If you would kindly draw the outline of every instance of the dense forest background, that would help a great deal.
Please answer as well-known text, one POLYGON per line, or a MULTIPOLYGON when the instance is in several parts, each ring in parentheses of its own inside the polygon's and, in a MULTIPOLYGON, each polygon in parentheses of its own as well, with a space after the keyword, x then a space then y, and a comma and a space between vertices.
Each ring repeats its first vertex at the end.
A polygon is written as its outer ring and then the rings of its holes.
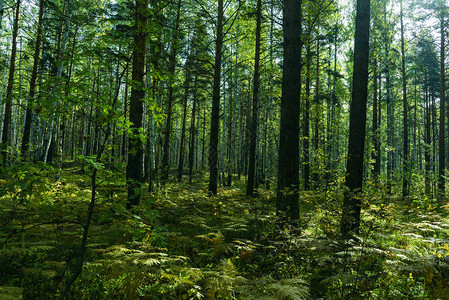
POLYGON ((446 0, 354 0, 227 0, 0 0, 0 299, 440 299, 449 299, 449 228, 446 184, 449 136, 446 77, 448 23, 446 0))

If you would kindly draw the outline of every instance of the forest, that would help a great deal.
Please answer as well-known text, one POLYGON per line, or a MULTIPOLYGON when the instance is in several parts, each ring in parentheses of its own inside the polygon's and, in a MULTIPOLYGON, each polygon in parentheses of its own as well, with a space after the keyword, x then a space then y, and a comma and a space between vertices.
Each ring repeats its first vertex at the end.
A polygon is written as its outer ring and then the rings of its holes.
POLYGON ((449 18, 445 0, 0 0, 0 293, 0 299, 432 299, 449 299, 449 207, 447 185, 449 173, 449 109, 446 104, 449 18))

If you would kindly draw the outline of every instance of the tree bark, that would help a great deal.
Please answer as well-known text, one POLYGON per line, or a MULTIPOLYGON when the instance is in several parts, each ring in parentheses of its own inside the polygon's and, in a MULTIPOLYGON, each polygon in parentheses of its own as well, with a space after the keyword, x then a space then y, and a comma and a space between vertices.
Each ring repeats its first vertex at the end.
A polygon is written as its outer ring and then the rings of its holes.
POLYGON ((40 49, 42 37, 43 11, 44 13, 45 0, 40 0, 39 6, 39 10, 38 25, 36 36, 35 48, 33 60, 33 67, 31 75, 30 83, 30 87, 27 105, 26 112, 25 123, 23 133, 21 148, 21 153, 22 157, 26 157, 29 147, 29 143, 30 139, 33 107, 34 98, 35 94, 38 69, 40 57, 40 49))
MULTIPOLYGON (((444 198, 445 194, 445 161, 446 157, 445 152, 445 92, 445 25, 444 27, 445 17, 444 19, 445 10, 442 9, 440 18, 440 72, 440 112, 439 135, 439 162, 438 185, 439 199, 444 198)), ((443 6, 445 5, 445 1, 443 1, 443 6)))
MULTIPOLYGON (((404 27, 403 18, 403 9, 402 5, 403 1, 401 0, 400 4, 401 8, 400 22, 401 28, 401 54, 402 66, 401 73, 402 71, 403 112, 403 172, 402 195, 403 199, 409 195, 409 188, 410 172, 409 168, 410 164, 409 137, 408 118, 407 90, 406 76, 405 55, 404 27)), ((443 114, 444 112, 444 103, 443 105, 443 114)), ((443 125, 443 134, 444 132, 444 123, 443 125)), ((443 139, 443 146, 444 144, 444 137, 443 139)), ((441 131, 441 125, 440 128, 441 131)))
POLYGON ((352 99, 350 107, 350 116, 349 139, 346 177, 345 184, 349 190, 345 193, 343 207, 343 213, 341 223, 341 234, 346 237, 351 233, 358 233, 360 224, 361 202, 360 195, 356 195, 362 191, 363 177, 363 167, 365 140, 366 118, 367 87, 368 83, 369 40, 370 16, 370 0, 357 0, 356 25, 355 33, 353 75, 352 82, 352 99))
POLYGON ((192 182, 193 169, 194 165, 195 149, 195 144, 196 130, 195 126, 197 105, 197 88, 198 76, 199 75, 195 74, 194 85, 194 89, 193 104, 191 116, 189 144, 189 182, 192 182))
POLYGON ((169 70, 170 74, 168 86, 169 91, 167 107, 167 115, 165 132, 165 136, 162 161, 162 184, 168 179, 169 171, 170 145, 172 113, 173 102, 174 98, 174 85, 176 65, 176 58, 178 47, 178 41, 180 21, 181 4, 181 0, 178 0, 177 9, 177 13, 175 27, 172 40, 171 51, 169 61, 169 70))
POLYGON ((311 38, 309 34, 306 49, 306 72, 305 95, 305 106, 304 110, 303 133, 303 159, 304 171, 303 175, 304 185, 304 190, 310 190, 310 79, 311 55, 311 38))
POLYGON ((277 190, 276 209, 278 214, 283 214, 287 217, 293 220, 299 219, 299 205, 298 201, 299 177, 299 121, 301 86, 301 58, 302 42, 301 38, 302 32, 301 26, 302 18, 302 0, 285 0, 283 8, 283 30, 284 34, 283 45, 284 53, 281 106, 280 140, 279 149, 278 184, 277 190))
MULTIPOLYGON (((374 148, 372 154, 373 167, 372 172, 373 177, 376 182, 380 174, 380 158, 379 160, 380 143, 379 138, 380 134, 378 124, 379 123, 378 118, 380 102, 378 96, 378 64, 377 57, 375 57, 374 60, 373 78, 374 82, 373 87, 373 109, 372 130, 373 142, 374 148)), ((375 56, 378 54, 374 54, 375 56)))
POLYGON ((129 120, 131 123, 131 129, 132 133, 129 137, 128 148, 128 160, 126 172, 126 178, 128 189, 128 197, 127 208, 131 208, 131 206, 139 205, 141 196, 141 186, 143 178, 143 144, 140 137, 143 125, 143 100, 145 93, 144 86, 146 50, 146 26, 147 20, 148 0, 136 0, 136 12, 135 21, 137 26, 134 35, 134 44, 135 48, 133 53, 132 70, 132 86, 131 90, 129 114, 129 120))
POLYGON ((178 180, 180 181, 182 180, 184 161, 184 155, 185 141, 186 131, 185 126, 186 128, 187 110, 187 106, 188 98, 190 90, 190 82, 191 78, 190 73, 190 69, 189 58, 186 64, 186 70, 187 68, 184 90, 183 112, 182 119, 180 149, 178 167, 178 180))
POLYGON ((222 51, 223 41, 223 20, 224 16, 223 7, 223 0, 218 0, 218 8, 215 52, 214 77, 212 101, 211 121, 210 130, 209 160, 209 167, 210 175, 208 191, 210 195, 217 195, 218 173, 218 149, 219 127, 219 116, 221 72, 222 51))
POLYGON ((257 0, 256 25, 256 41, 255 50, 253 88, 252 109, 252 113, 250 135, 249 160, 248 172, 247 187, 246 194, 249 196, 253 196, 254 192, 254 186, 256 163, 256 146, 257 142, 258 120, 259 98, 259 81, 260 77, 259 73, 260 57, 260 50, 261 28, 261 19, 262 7, 261 0, 257 0))
POLYGON ((15 69, 15 65, 17 46, 17 41, 19 20, 21 0, 18 0, 16 4, 15 15, 14 20, 12 42, 11 56, 10 63, 8 80, 7 84, 6 99, 3 124, 2 139, 1 160, 3 165, 6 165, 8 158, 8 149, 7 145, 10 140, 10 129, 12 113, 12 97, 14 78, 15 69))

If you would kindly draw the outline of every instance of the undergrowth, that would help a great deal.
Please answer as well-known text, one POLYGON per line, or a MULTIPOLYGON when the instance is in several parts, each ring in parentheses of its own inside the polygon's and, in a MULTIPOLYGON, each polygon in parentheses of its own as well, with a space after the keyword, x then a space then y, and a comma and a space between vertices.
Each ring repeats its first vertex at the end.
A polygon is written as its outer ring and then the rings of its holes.
MULTIPOLYGON (((208 197, 204 185, 204 174, 198 173, 193 183, 169 183, 155 193, 145 193, 139 210, 131 212, 126 210, 126 191, 123 175, 104 171, 99 174, 98 199, 89 233, 87 254, 82 272, 67 295, 72 299, 446 299, 449 291, 449 225, 444 207, 437 211, 433 205, 423 207, 423 201, 405 201, 393 198, 380 190, 364 196, 363 221, 359 235, 350 240, 341 240, 338 230, 343 193, 338 186, 331 186, 325 192, 301 192, 301 220, 293 225, 275 216, 275 195, 273 191, 259 190, 256 199, 244 195, 244 183, 238 181, 231 187, 222 187, 216 197, 208 197)), ((0 181, 0 299, 55 299, 59 297, 66 279, 74 270, 90 195, 90 177, 78 167, 65 168, 60 181, 55 180, 57 171, 45 165, 25 163, 5 170, 0 181)))

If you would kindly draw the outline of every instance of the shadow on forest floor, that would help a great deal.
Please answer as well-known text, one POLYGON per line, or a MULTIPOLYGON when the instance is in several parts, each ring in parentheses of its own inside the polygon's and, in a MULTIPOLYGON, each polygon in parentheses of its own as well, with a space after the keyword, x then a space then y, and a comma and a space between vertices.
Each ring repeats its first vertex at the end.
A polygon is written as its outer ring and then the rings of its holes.
MULTIPOLYGON (((260 190, 257 198, 245 197, 244 182, 237 181, 230 187, 221 187, 216 197, 207 197, 205 173, 198 172, 193 183, 181 183, 170 181, 154 193, 145 192, 139 210, 131 213, 125 209, 126 191, 123 174, 114 171, 100 173, 98 191, 93 223, 90 229, 87 256, 83 272, 70 291, 71 299, 328 299, 445 299, 449 291, 449 225, 445 209, 438 211, 407 205, 381 194, 365 195, 361 232, 358 241, 341 241, 338 233, 341 205, 341 192, 337 189, 326 192, 301 192, 301 222, 293 225, 275 216, 275 195, 273 191, 260 190)), ((68 276, 76 265, 87 206, 90 200, 90 177, 77 164, 67 165, 60 182, 54 180, 56 171, 43 165, 23 165, 19 168, 9 170, 0 181, 0 298, 18 299, 21 293, 24 298, 43 299, 57 298, 68 276)))

